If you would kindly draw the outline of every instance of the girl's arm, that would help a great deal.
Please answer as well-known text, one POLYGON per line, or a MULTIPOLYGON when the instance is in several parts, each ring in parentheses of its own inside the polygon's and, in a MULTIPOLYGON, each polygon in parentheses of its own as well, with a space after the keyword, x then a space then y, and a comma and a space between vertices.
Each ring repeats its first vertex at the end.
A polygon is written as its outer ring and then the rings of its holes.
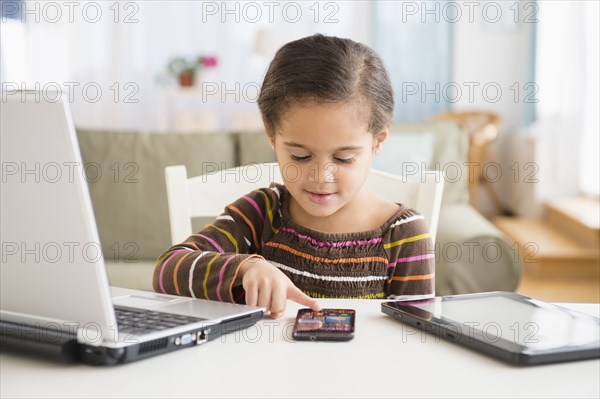
POLYGON ((159 257, 154 270, 153 285, 155 291, 164 293, 231 302, 243 302, 244 293, 241 287, 240 269, 245 263, 264 259, 259 255, 264 228, 271 229, 272 217, 279 205, 277 193, 269 189, 260 189, 252 192, 226 207, 224 212, 213 223, 206 225, 202 231, 192 235, 182 243, 173 246, 159 257))
POLYGON ((416 300, 435 296, 434 278, 435 274, 435 257, 434 248, 427 224, 422 215, 410 208, 390 229, 390 241, 384 244, 384 248, 388 251, 388 272, 389 276, 386 287, 386 291, 388 298, 396 300, 416 300))
POLYGON ((269 236, 277 231, 274 221, 279 209, 278 189, 261 189, 248 194, 225 208, 224 213, 198 233, 192 235, 183 243, 173 246, 157 260, 153 280, 154 289, 158 292, 215 300, 242 303, 263 307, 275 318, 281 316, 285 310, 287 298, 316 310, 320 310, 318 303, 298 289, 282 272, 259 255, 263 240, 268 240, 269 236))

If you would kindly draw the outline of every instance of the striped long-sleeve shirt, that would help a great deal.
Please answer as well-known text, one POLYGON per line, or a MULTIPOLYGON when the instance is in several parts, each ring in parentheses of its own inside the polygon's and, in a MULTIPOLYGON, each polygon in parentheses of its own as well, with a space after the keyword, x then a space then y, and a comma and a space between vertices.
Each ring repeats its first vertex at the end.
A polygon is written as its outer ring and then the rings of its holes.
POLYGON ((227 206, 223 214, 201 231, 191 236, 182 243, 172 247, 159 257, 155 268, 153 282, 154 289, 158 292, 216 300, 244 303, 244 291, 237 276, 241 265, 253 258, 264 258, 285 273, 298 288, 313 297, 418 299, 434 296, 434 252, 427 226, 422 215, 411 208, 402 205, 382 226, 375 230, 353 233, 328 233, 316 231, 294 223, 288 212, 289 194, 283 185, 272 184, 270 188, 257 189, 227 206))

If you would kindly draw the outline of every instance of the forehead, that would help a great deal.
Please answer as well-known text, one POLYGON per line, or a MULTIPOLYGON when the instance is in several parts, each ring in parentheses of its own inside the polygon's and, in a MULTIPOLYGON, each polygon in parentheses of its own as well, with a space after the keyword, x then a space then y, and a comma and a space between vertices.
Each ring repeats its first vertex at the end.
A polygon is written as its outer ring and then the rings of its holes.
POLYGON ((300 144, 306 148, 319 149, 327 149, 338 148, 342 146, 362 146, 371 142, 373 136, 368 130, 368 122, 364 112, 359 105, 350 103, 321 104, 312 102, 293 103, 286 113, 278 133, 283 142, 300 144))

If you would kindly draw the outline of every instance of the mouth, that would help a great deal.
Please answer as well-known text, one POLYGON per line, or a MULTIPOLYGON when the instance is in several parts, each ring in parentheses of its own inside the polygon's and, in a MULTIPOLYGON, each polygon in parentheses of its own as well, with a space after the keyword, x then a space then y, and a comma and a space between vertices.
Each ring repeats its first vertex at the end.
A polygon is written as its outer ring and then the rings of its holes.
POLYGON ((311 202, 318 204, 325 204, 329 202, 335 193, 323 193, 306 191, 308 197, 311 202))

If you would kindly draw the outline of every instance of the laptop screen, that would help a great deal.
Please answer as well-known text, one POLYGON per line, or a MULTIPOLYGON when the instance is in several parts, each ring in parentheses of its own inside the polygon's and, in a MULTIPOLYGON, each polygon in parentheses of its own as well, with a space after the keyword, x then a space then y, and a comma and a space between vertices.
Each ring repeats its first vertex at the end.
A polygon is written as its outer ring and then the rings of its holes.
POLYGON ((74 127, 65 95, 59 101, 53 102, 36 92, 2 92, 0 132, 0 147, 2 163, 1 218, 2 249, 1 264, 1 292, 2 320, 14 322, 34 323, 43 329, 47 323, 50 328, 73 331, 73 322, 104 330, 115 323, 107 279, 87 185, 74 127))

